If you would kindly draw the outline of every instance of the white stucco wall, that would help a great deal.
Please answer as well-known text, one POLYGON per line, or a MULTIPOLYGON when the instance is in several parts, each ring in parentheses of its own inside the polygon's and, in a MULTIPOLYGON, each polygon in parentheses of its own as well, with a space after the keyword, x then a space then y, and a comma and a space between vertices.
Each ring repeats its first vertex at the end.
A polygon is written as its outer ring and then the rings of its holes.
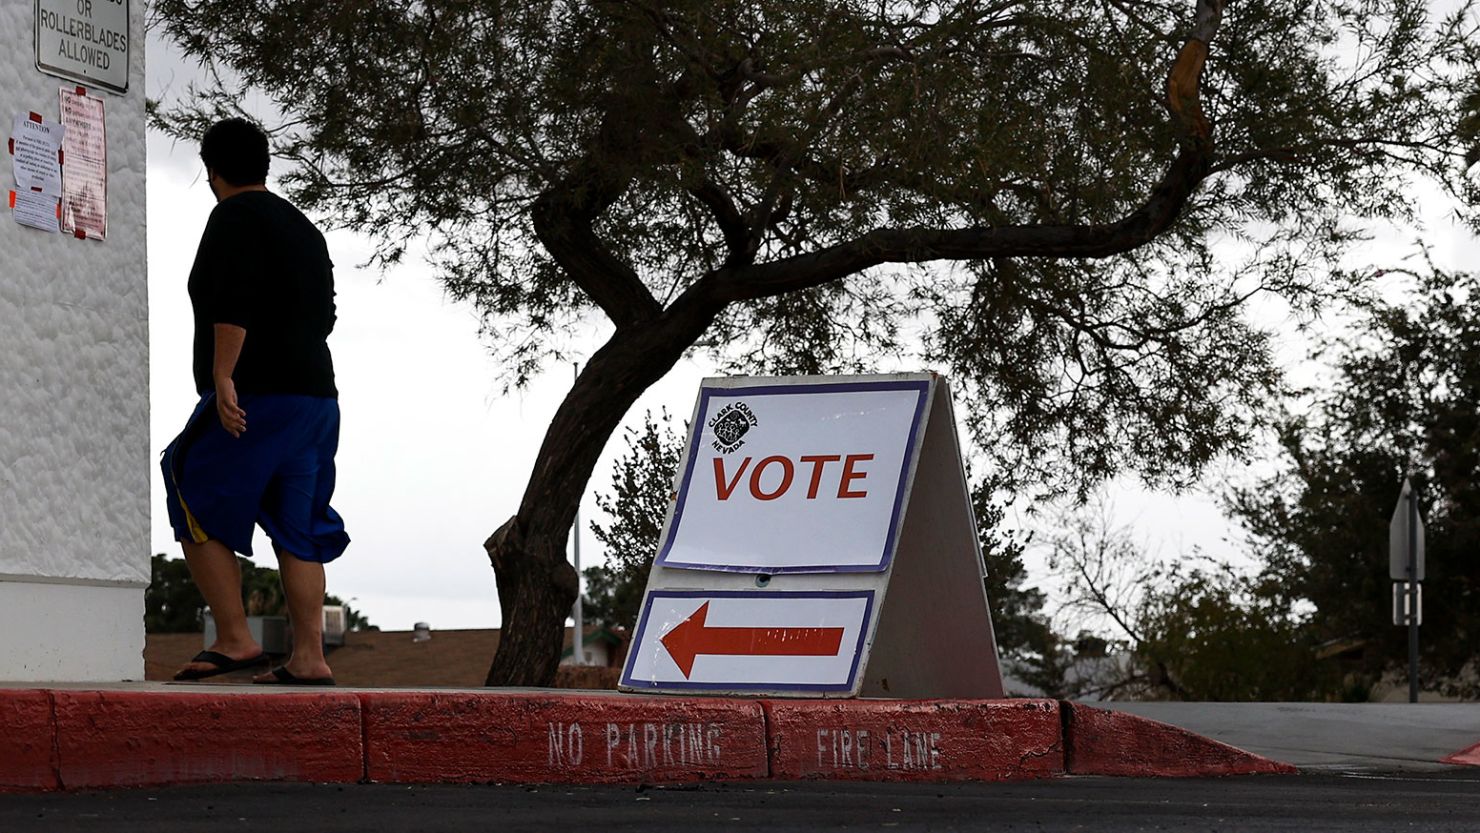
MULTIPOLYGON (((123 96, 88 87, 104 101, 108 160, 108 236, 106 241, 84 241, 19 226, 0 202, 0 680, 98 680, 143 679, 142 596, 149 579, 149 394, 145 227, 144 0, 131 0, 129 92, 123 96)), ((77 84, 39 72, 34 65, 35 0, 0 0, 0 124, 8 138, 14 113, 33 111, 59 119, 59 89, 77 84)), ((4 192, 14 188, 9 156, 4 156, 4 192)))

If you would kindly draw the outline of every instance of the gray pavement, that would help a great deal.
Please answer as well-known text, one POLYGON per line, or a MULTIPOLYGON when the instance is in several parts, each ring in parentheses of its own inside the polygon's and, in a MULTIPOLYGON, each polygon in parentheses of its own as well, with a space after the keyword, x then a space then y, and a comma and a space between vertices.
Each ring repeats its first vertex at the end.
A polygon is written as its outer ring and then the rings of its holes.
MULTIPOLYGON (((1314 771, 1378 771, 1423 772, 1447 769, 1439 760, 1480 742, 1480 703, 1354 704, 1137 702, 1088 704, 1133 714, 1172 724, 1258 754, 1314 771)), ((1480 768, 1467 768, 1478 779, 1480 768)))
POLYGON ((1085 831, 1119 833, 1134 831, 1420 831, 1438 833, 1480 830, 1480 779, 1453 772, 1410 776, 1264 776, 1218 779, 1160 779, 1065 778, 1039 782, 996 784, 771 783, 677 788, 253 784, 40 795, 0 795, 0 830, 10 833, 197 833, 201 831, 323 831, 327 833, 439 833, 443 831, 641 831, 645 833, 692 833, 696 831, 765 831, 769 833, 858 830, 943 831, 1085 831))

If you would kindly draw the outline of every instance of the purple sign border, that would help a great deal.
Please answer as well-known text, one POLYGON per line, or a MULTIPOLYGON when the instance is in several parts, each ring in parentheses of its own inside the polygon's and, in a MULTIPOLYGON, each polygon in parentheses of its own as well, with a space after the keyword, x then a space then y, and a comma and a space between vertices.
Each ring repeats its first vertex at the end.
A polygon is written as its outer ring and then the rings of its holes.
POLYGON ((668 568, 774 575, 792 573, 809 573, 814 574, 883 572, 889 568, 898 534, 904 497, 904 488, 916 454, 916 446, 931 381, 923 380, 831 383, 824 382, 789 385, 766 385, 750 387, 701 387, 701 397, 693 432, 693 439, 679 490, 678 502, 663 544, 655 560, 656 565, 668 568), (686 498, 699 452, 700 442, 712 395, 771 395, 813 392, 823 388, 828 393, 868 392, 896 390, 917 390, 918 396, 901 467, 885 543, 879 561, 873 565, 822 565, 768 568, 739 565, 722 565, 671 561, 669 555, 681 524, 686 498))
POLYGON ((758 691, 851 691, 856 683, 864 643, 868 635, 875 598, 875 590, 843 591, 815 591, 681 590, 655 590, 648 592, 638 623, 638 630, 629 650, 619 684, 631 688, 688 690, 715 689, 758 691), (632 671, 643 642, 653 601, 659 598, 863 598, 867 600, 848 678, 847 684, 783 684, 736 682, 646 681, 633 681, 632 671))

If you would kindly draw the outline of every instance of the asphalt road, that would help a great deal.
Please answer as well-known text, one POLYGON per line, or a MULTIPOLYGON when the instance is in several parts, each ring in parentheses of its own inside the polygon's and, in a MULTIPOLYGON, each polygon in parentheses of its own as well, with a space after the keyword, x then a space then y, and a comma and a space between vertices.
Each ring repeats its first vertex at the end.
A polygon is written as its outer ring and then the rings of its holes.
POLYGON ((325 831, 331 833, 474 831, 643 831, 647 833, 742 830, 775 832, 852 830, 945 831, 1302 831, 1480 831, 1480 773, 1459 770, 1418 775, 1332 775, 1268 776, 1197 780, 1070 778, 1031 783, 958 785, 779 783, 674 788, 260 784, 34 795, 0 795, 0 829, 8 833, 78 831, 160 833, 211 831, 325 831))

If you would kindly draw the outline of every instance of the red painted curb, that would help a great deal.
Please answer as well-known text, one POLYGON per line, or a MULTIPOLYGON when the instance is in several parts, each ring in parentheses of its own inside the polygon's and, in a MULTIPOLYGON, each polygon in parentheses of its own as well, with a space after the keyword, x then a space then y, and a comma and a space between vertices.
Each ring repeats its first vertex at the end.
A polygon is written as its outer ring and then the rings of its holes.
POLYGON ((764 705, 768 719, 771 777, 783 779, 815 778, 880 781, 1002 781, 1051 777, 1065 771, 1059 705, 1048 700, 941 701, 850 701, 766 701, 764 705))
POLYGON ((764 722, 760 703, 724 699, 544 694, 501 692, 410 692, 362 694, 366 726, 367 774, 372 781, 407 783, 446 782, 624 783, 754 779, 768 776, 764 722))
POLYGON ((95 788, 251 780, 273 780, 318 782, 353 782, 363 778, 363 753, 359 699, 355 695, 335 693, 232 694, 54 690, 60 781, 67 788, 95 788))
POLYGON ((1480 743, 1468 748, 1441 759, 1440 763, 1457 765, 1480 766, 1480 743))
MULTIPOLYGON (((815 778, 887 781, 991 781, 1042 778, 1063 774, 1167 777, 1296 772, 1295 768, 1153 720, 1076 704, 1042 700, 948 701, 767 701, 539 692, 319 692, 245 693, 40 690, 0 690, 0 791, 119 787, 246 780, 431 782, 618 783, 815 778)), ((1446 763, 1480 765, 1479 745, 1445 758, 1446 763)))
POLYGON ((1177 727, 1139 716, 1095 708, 1065 701, 1062 705, 1066 710, 1066 770, 1075 775, 1190 777, 1247 774, 1292 774, 1298 771, 1292 765, 1263 757, 1177 727))
POLYGON ((0 792, 14 790, 54 790, 60 787, 57 774, 54 744, 55 731, 50 700, 45 690, 0 690, 0 792))

